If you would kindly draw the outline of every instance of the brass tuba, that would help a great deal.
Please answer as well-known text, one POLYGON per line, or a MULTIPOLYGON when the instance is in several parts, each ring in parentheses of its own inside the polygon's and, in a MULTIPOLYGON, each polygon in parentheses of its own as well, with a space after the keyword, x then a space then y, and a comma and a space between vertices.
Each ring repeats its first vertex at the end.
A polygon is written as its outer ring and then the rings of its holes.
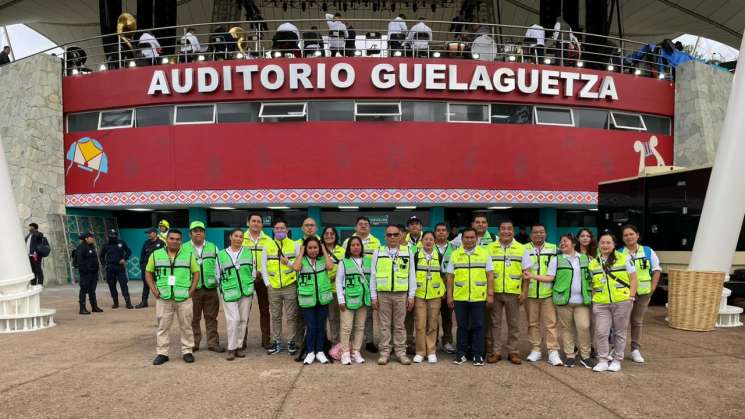
POLYGON ((137 25, 135 17, 129 13, 122 13, 119 17, 117 21, 117 33, 119 37, 120 41, 126 45, 127 49, 132 50, 134 49, 132 45, 128 36, 132 35, 122 35, 122 33, 127 32, 134 31, 137 29, 137 25))
POLYGON ((238 48, 241 53, 246 54, 248 47, 248 43, 247 34, 246 30, 239 26, 234 27, 230 28, 229 33, 235 41, 238 48))

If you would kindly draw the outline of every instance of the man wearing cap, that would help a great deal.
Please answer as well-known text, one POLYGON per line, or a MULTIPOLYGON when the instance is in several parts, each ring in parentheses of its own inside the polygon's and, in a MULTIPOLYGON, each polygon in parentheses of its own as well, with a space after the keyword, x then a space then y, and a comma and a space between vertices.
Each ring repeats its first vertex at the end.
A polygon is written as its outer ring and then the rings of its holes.
MULTIPOLYGON (((422 249, 422 244, 421 242, 423 226, 421 221, 416 215, 412 215, 407 222, 406 229, 407 231, 404 240, 404 245, 408 246, 410 255, 416 255, 418 251, 422 249)), ((407 336, 407 353, 411 355, 415 354, 415 341, 414 328, 415 314, 413 310, 408 312, 407 311, 405 323, 407 336)))
POLYGON ((139 260, 140 270, 142 277, 143 288, 142 293, 141 302, 134 307, 138 309, 148 307, 148 300, 150 289, 146 284, 145 275, 145 270, 147 262, 151 254, 156 250, 165 246, 165 244, 158 235, 158 230, 155 228, 150 228, 144 231, 148 238, 144 241, 142 246, 139 260))
POLYGON ((100 254, 101 263, 106 266, 106 278, 110 291, 113 302, 112 309, 115 309, 119 307, 118 295, 116 285, 118 281, 127 309, 133 309, 128 289, 128 280, 126 270, 126 262, 131 255, 131 251, 125 242, 119 238, 118 233, 114 228, 108 231, 108 242, 102 248, 100 254))
POLYGON ((165 243, 167 242, 166 237, 167 237, 167 233, 170 228, 170 223, 166 220, 164 219, 159 222, 158 226, 159 232, 158 234, 160 239, 165 243))
POLYGON ((218 249, 215 244, 205 240, 205 224, 201 221, 193 221, 190 225, 190 235, 191 241, 183 245, 182 250, 192 252, 195 256, 200 269, 200 273, 196 291, 192 296, 193 306, 193 315, 192 326, 194 337, 193 351, 198 351, 201 340, 201 318, 204 313, 208 350, 220 353, 225 351, 224 347, 220 346, 219 341, 217 317, 219 313, 220 304, 217 289, 216 271, 215 267, 218 249))
POLYGON ((89 233, 84 233, 80 235, 81 244, 74 250, 74 266, 79 270, 80 282, 79 301, 80 309, 79 314, 84 315, 88 315, 92 313, 86 309, 85 297, 88 295, 92 312, 104 312, 97 306, 96 295, 96 288, 98 279, 99 263, 95 248, 95 240, 93 234, 89 233))

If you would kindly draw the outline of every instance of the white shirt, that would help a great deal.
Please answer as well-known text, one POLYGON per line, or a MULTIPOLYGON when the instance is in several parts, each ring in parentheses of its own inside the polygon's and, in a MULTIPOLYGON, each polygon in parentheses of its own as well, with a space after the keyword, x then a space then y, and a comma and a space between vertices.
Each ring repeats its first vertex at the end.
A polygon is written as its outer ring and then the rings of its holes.
POLYGON ((391 34, 399 34, 397 33, 406 34, 407 32, 407 26, 404 20, 398 16, 388 23, 388 35, 390 39, 391 34))
MULTIPOLYGON (((487 257, 485 267, 486 272, 493 272, 493 264, 491 258, 492 257, 487 257)), ((446 273, 450 274, 454 274, 454 266, 452 258, 451 259, 448 263, 446 270, 446 273)), ((472 248, 474 249, 468 250, 464 249, 464 252, 468 255, 472 255, 477 247, 472 248)))
MULTIPOLYGON (((227 247, 225 250, 230 257, 234 265, 236 265, 239 257, 243 251, 250 252, 250 248, 242 246, 238 251, 235 250, 231 247, 227 247)), ((217 278, 222 278, 222 267, 218 262, 216 265, 216 274, 217 278)), ((252 275, 255 281, 257 277, 257 271, 255 268, 255 260, 254 262, 254 268, 252 271, 252 275)), ((265 264, 262 265, 264 266, 261 270, 261 274, 265 277, 269 275, 266 272, 265 264)), ((264 257, 261 258, 264 259, 264 257)))
MULTIPOLYGON (((336 284, 337 295, 337 299, 339 304, 345 304, 345 277, 346 275, 344 263, 340 261, 337 272, 335 280, 336 284)), ((365 282, 371 280, 363 272, 363 258, 352 258, 352 260, 359 268, 359 272, 361 276, 365 276, 365 282)))
POLYGON ((149 58, 154 58, 159 57, 158 49, 162 48, 154 36, 148 32, 144 32, 140 37, 138 43, 144 57, 149 58))
MULTIPOLYGON (((655 252, 650 248, 651 253, 650 258, 651 270, 652 272, 657 271, 662 271, 659 259, 655 252)), ((628 254, 633 258, 645 256, 640 244, 635 252, 632 253, 627 247, 628 254)))
POLYGON ((538 24, 535 24, 528 28, 525 34, 525 38, 535 38, 536 42, 533 43, 529 46, 535 46, 537 45, 544 46, 545 42, 545 31, 543 27, 538 24))
POLYGON ((341 33, 339 37, 329 37, 329 47, 336 49, 343 49, 345 46, 346 39, 348 36, 346 25, 342 22, 338 20, 336 20, 332 14, 325 14, 327 25, 330 31, 336 31, 341 33), (342 32, 344 36, 341 36, 342 32))
POLYGON ((297 27, 293 23, 289 22, 284 22, 278 26, 276 31, 279 32, 286 31, 288 32, 292 32, 296 34, 299 41, 301 38, 300 33, 297 27))
POLYGON ((411 28, 408 34, 407 39, 411 42, 413 47, 417 49, 427 49, 429 42, 432 38, 432 30, 425 23, 420 21, 411 28), (415 39, 415 35, 420 32, 428 34, 428 40, 415 39))
MULTIPOLYGON (((398 257, 398 254, 400 250, 398 247, 392 249, 386 246, 384 246, 377 250, 376 250, 372 257, 371 266, 370 290, 372 299, 377 299, 377 286, 375 273, 378 255, 381 252, 386 252, 387 254, 392 260, 398 257)), ((410 254, 409 257, 409 275, 408 298, 413 299, 416 292, 416 278, 414 262, 414 255, 410 254)), ((391 278, 392 281, 396 279, 391 278)))
POLYGON ((191 32, 187 32, 181 39, 182 39, 183 46, 181 48, 181 52, 201 52, 201 46, 199 41, 197 37, 191 32))

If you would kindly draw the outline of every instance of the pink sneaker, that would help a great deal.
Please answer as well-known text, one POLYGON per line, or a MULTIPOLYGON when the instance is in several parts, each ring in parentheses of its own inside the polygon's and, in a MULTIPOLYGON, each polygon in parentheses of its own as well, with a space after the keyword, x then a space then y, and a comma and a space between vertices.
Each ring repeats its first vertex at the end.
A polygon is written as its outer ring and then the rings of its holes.
POLYGON ((365 362, 365 360, 358 351, 354 351, 352 354, 352 358, 353 362, 357 364, 361 364, 365 362))

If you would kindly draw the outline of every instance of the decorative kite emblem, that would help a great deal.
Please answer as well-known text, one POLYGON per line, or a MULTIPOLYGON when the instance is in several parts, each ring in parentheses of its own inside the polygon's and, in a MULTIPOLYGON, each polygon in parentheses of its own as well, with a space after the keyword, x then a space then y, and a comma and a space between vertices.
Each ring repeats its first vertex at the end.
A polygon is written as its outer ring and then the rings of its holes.
POLYGON ((96 140, 89 137, 84 137, 71 144, 66 154, 66 158, 69 162, 66 173, 68 173, 74 164, 79 168, 88 172, 96 172, 93 182, 94 187, 101 173, 108 173, 108 159, 106 154, 103 150, 101 143, 96 140))

